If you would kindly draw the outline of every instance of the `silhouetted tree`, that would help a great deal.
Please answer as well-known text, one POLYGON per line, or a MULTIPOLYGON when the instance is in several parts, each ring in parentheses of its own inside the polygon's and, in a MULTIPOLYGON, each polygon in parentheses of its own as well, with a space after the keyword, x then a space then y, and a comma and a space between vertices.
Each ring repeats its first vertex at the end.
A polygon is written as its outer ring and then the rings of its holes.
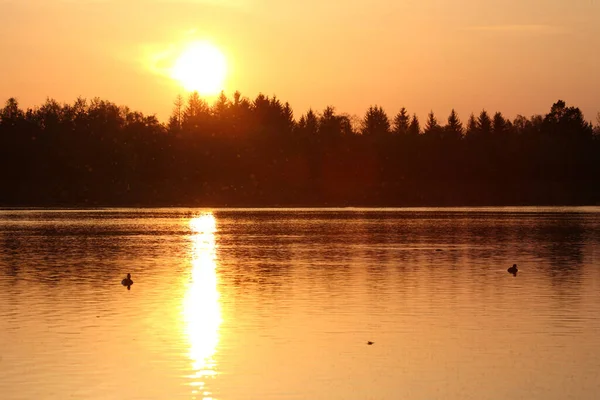
POLYGON ((230 118, 229 113, 231 106, 231 104, 223 91, 221 91, 215 102, 211 108, 212 114, 217 120, 224 121, 230 118))
POLYGON ((474 139, 477 135, 478 132, 477 121, 473 113, 471 113, 468 120, 465 132, 465 137, 470 140, 474 139))
POLYGON ((494 135, 498 137, 502 137, 502 135, 506 134, 509 128, 509 123, 503 116, 500 112, 496 112, 494 115, 492 122, 492 131, 494 135))
POLYGON ((174 107, 171 115, 169 119, 168 125, 169 131, 177 133, 181 130, 182 126, 184 110, 184 100, 181 95, 177 95, 177 96, 174 102, 174 107))
POLYGON ((356 133, 354 130, 351 119, 351 116, 347 114, 343 114, 339 116, 338 116, 341 132, 342 135, 348 137, 356 133))
POLYGON ((417 137, 421 132, 421 130, 419 120, 416 114, 413 114, 408 130, 409 135, 413 137, 417 137))
POLYGON ((521 115, 517 115, 513 121, 512 125, 513 125, 515 132, 516 133, 520 135, 524 134, 528 128, 529 124, 530 126, 530 121, 525 117, 521 115))
POLYGON ((567 107, 565 102, 560 100, 552 106, 550 112, 544 117, 544 128, 550 135, 561 136, 572 136, 579 139, 590 137, 592 133, 592 127, 584 120, 583 115, 579 108, 573 107, 567 107))
POLYGON ((478 135, 483 137, 487 137, 491 134, 492 130, 492 122, 486 110, 482 110, 478 118, 477 123, 477 133, 478 135))
POLYGON ((0 124, 10 127, 16 125, 17 121, 22 120, 24 116, 23 111, 19 109, 18 102, 16 98, 10 98, 5 102, 5 107, 1 110, 0 115, 0 124))
POLYGON ((187 105, 183 113, 182 124, 184 131, 196 133, 199 132, 206 133, 209 127, 211 117, 210 113, 210 109, 207 102, 199 96, 198 92, 192 92, 188 99, 187 105))
POLYGON ((295 127, 295 123, 293 111, 289 103, 285 101, 285 103, 282 110, 282 119, 285 133, 291 133, 295 127))
POLYGON ((341 135, 341 131, 340 122, 338 118, 335 114, 335 110, 332 106, 327 106, 324 110, 320 117, 319 122, 319 131, 320 135, 327 137, 337 137, 341 135))
POLYGON ((460 140, 463 135, 463 128, 462 123, 458 117, 454 109, 452 109, 447 122, 446 126, 444 127, 445 131, 445 137, 451 140, 460 140))
POLYGON ((319 118, 312 109, 309 109, 306 114, 301 117, 298 123, 298 130, 306 135, 311 136, 316 136, 319 131, 319 118))
POLYGON ((394 119, 393 128, 393 133, 397 135, 407 135, 409 128, 410 118, 407 112, 406 108, 402 107, 394 119))
POLYGON ((424 128, 424 135, 431 138, 436 139, 440 139, 443 133, 443 128, 439 124, 433 112, 434 111, 430 111, 426 124, 424 128))
POLYGON ((251 104, 248 98, 242 97, 240 92, 236 91, 233 96, 233 100, 230 111, 232 128, 232 138, 237 139, 249 136, 248 122, 252 119, 252 110, 251 104))
POLYGON ((368 136, 382 136, 388 134, 390 131, 390 124, 389 119, 382 107, 376 106, 371 106, 366 113, 363 120, 362 129, 362 134, 368 136))

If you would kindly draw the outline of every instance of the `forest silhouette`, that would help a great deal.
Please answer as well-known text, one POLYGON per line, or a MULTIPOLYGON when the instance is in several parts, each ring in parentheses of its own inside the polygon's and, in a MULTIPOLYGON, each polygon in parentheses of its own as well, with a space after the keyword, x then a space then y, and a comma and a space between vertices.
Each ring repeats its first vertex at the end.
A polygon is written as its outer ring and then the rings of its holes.
POLYGON ((8 99, 0 112, 0 163, 2 179, 0 206, 430 206, 517 205, 600 205, 600 118, 596 127, 585 120, 579 108, 567 106, 564 101, 557 101, 546 115, 518 116, 511 121, 498 112, 492 114, 484 110, 462 122, 454 111, 441 124, 432 111, 424 123, 402 107, 391 120, 381 107, 372 105, 361 119, 338 113, 330 106, 319 112, 310 110, 296 119, 289 104, 262 94, 251 100, 236 92, 230 100, 223 93, 211 106, 195 92, 186 99, 178 96, 168 123, 101 99, 78 99, 72 104, 62 104, 50 99, 39 107, 22 110, 15 98, 8 99))

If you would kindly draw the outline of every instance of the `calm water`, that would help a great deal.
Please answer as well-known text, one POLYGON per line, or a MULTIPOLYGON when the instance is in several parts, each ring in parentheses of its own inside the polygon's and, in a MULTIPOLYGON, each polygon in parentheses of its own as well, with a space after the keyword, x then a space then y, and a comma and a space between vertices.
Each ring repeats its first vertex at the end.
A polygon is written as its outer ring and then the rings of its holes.
POLYGON ((3 400, 30 399, 462 399, 596 399, 600 390, 600 208, 490 209, 320 210, 198 210, 190 209, 32 210, 0 210, 0 396, 3 400), (129 271, 135 284, 129 290, 119 283, 129 271), (505 270, 515 262, 520 270, 515 278, 505 270))

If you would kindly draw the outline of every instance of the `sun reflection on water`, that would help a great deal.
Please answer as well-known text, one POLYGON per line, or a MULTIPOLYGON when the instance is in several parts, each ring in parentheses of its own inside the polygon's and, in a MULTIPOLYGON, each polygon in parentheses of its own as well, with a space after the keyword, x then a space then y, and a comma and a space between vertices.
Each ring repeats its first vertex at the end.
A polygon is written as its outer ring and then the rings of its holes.
POLYGON ((207 381, 217 375, 216 364, 214 357, 219 340, 219 328, 222 321, 219 299, 218 282, 216 267, 216 250, 215 235, 217 228, 213 213, 205 213, 199 216, 192 218, 189 222, 192 243, 191 260, 191 278, 184 301, 183 313, 185 322, 185 329, 190 345, 190 356, 194 373, 190 375, 193 397, 208 400, 213 399, 212 394, 207 386, 207 381))

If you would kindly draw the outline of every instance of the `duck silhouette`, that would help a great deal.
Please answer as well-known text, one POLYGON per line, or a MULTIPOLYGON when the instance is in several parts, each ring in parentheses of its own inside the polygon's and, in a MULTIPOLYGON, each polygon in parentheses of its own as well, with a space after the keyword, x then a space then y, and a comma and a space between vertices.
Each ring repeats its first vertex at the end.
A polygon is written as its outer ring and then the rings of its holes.
POLYGON ((123 279, 121 283, 123 286, 127 286, 128 289, 130 289, 130 286, 134 283, 132 279, 131 280, 131 275, 129 272, 127 275, 127 278, 123 279))
POLYGON ((514 265, 506 270, 514 276, 516 276, 518 271, 517 264, 512 264, 514 265))
POLYGON ((372 345, 375 343, 371 341, 369 341, 368 340, 367 345, 372 345))

